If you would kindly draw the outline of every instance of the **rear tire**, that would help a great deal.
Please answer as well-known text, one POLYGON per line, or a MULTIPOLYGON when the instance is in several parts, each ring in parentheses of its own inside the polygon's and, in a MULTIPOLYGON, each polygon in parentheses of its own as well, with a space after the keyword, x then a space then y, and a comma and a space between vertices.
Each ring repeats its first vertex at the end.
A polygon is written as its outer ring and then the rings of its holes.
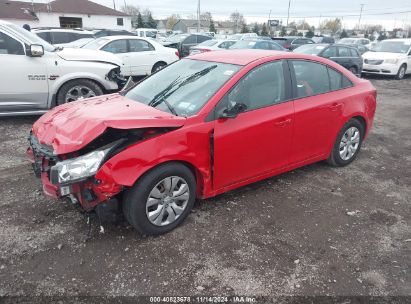
POLYGON ((407 67, 406 64, 402 64, 399 69, 395 77, 398 80, 402 80, 405 76, 407 67))
POLYGON ((151 71, 151 73, 154 73, 159 71, 168 65, 164 62, 157 62, 153 67, 151 71))
POLYGON ((351 163, 357 156, 361 148, 362 143, 365 132, 364 126, 359 120, 355 119, 350 119, 341 129, 337 136, 337 138, 330 155, 327 161, 330 165, 337 167, 345 166, 351 163))
POLYGON ((123 203, 123 211, 126 219, 134 228, 142 234, 151 235, 157 235, 166 233, 172 230, 184 221, 190 212, 194 204, 196 195, 196 180, 191 170, 182 164, 174 162, 161 165, 150 171, 138 180, 132 188, 126 193, 123 203))
POLYGON ((69 102, 77 100, 81 98, 90 98, 96 96, 103 95, 103 91, 98 84, 91 80, 85 79, 77 79, 66 82, 58 91, 56 102, 58 106, 59 105, 69 102))

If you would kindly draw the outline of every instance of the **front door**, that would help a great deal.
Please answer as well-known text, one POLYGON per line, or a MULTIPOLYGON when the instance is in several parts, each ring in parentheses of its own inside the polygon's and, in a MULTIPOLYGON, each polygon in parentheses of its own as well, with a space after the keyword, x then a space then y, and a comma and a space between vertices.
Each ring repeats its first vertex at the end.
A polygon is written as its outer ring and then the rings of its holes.
POLYGON ((216 110, 216 115, 220 117, 225 108, 233 108, 237 105, 245 106, 245 110, 234 118, 220 118, 215 121, 214 136, 214 186, 216 190, 263 174, 288 165, 288 158, 291 147, 294 110, 292 101, 286 101, 290 98, 288 73, 283 73, 286 67, 282 61, 275 61, 258 66, 244 76, 218 104, 216 110))
POLYGON ((41 57, 30 57, 25 54, 24 44, 5 33, 0 31, 0 60, 1 74, 0 89, 0 112, 5 111, 19 111, 40 109, 46 109, 48 105, 48 81, 47 64, 46 62, 51 54, 47 52, 41 57))

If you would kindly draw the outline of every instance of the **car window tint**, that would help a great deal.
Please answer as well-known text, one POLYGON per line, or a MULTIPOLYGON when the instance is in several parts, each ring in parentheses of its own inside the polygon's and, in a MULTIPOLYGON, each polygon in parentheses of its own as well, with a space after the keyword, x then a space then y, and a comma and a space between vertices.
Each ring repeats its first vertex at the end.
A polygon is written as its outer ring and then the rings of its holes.
POLYGON ((350 49, 351 58, 352 57, 359 57, 358 52, 357 54, 357 50, 353 49, 350 49))
POLYGON ((297 83, 297 96, 298 98, 310 96, 319 94, 327 92, 330 90, 330 86, 328 74, 326 66, 321 64, 308 61, 298 60, 293 60, 292 63, 294 70, 297 83))
POLYGON ((204 41, 212 39, 210 38, 212 37, 201 36, 197 36, 197 42, 200 43, 204 41))
POLYGON ((328 58, 332 57, 336 57, 337 55, 337 51, 336 47, 330 47, 323 51, 322 56, 328 58))
POLYGON ((101 49, 103 50, 112 53, 116 54, 121 53, 126 53, 127 51, 127 45, 126 40, 118 40, 109 43, 101 49))
POLYGON ((343 76, 342 83, 342 88, 352 87, 353 85, 353 84, 347 77, 343 76))
POLYGON ((350 51, 348 48, 344 47, 339 47, 339 57, 349 57, 351 56, 350 51))
POLYGON ((269 42, 268 44, 269 44, 271 50, 282 50, 282 49, 278 44, 269 42))
POLYGON ((235 41, 226 41, 224 42, 219 45, 218 44, 218 48, 220 48, 227 49, 235 43, 235 41))
POLYGON ((240 80, 228 95, 228 106, 231 107, 239 103, 244 104, 247 108, 247 110, 251 110, 275 104, 285 100, 285 83, 283 71, 283 65, 281 61, 277 61, 269 63, 257 67, 240 80))
POLYGON ((270 49, 269 46, 270 45, 266 42, 258 42, 257 44, 256 42, 255 49, 266 49, 264 50, 270 49))
POLYGON ((77 39, 75 38, 73 33, 65 32, 51 32, 51 39, 53 44, 57 44, 68 43, 73 41, 77 39))
POLYGON ((193 44, 197 43, 197 39, 196 37, 198 36, 194 35, 192 35, 188 37, 183 41, 183 44, 193 44))
POLYGON ((5 34, 0 32, 0 55, 3 54, 22 55, 26 54, 24 52, 23 45, 19 42, 16 40, 5 34))
POLYGON ((45 32, 39 32, 41 33, 36 33, 39 37, 46 41, 50 43, 52 43, 50 37, 49 33, 45 32))
POLYGON ((330 81, 330 89, 331 91, 338 90, 342 88, 342 79, 343 75, 339 72, 338 72, 331 68, 328 68, 329 77, 330 81))
POLYGON ((139 52, 150 51, 154 50, 154 48, 151 44, 146 41, 137 39, 131 39, 130 41, 129 39, 130 52, 139 52))

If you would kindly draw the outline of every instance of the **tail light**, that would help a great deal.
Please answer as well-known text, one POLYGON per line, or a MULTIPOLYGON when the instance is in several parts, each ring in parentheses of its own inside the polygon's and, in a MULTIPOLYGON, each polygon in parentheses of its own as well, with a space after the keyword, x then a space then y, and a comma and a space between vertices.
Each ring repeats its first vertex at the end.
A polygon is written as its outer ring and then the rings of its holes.
POLYGON ((175 53, 176 56, 180 58, 180 55, 178 49, 175 53))
POLYGON ((208 49, 197 49, 202 53, 203 52, 208 52, 212 50, 208 49))
POLYGON ((291 46, 291 44, 284 44, 284 46, 282 47, 289 49, 291 46))

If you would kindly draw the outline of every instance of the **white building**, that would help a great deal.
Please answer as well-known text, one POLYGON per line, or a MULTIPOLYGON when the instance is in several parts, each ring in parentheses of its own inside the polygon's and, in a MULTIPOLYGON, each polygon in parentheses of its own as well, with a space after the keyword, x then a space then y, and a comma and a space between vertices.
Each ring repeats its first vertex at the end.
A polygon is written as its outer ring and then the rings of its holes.
POLYGON ((0 18, 19 25, 28 24, 33 28, 40 27, 91 28, 121 29, 126 30, 131 30, 131 17, 126 14, 88 0, 54 0, 47 4, 43 3, 29 2, 6 0, 0 0, 0 18))

